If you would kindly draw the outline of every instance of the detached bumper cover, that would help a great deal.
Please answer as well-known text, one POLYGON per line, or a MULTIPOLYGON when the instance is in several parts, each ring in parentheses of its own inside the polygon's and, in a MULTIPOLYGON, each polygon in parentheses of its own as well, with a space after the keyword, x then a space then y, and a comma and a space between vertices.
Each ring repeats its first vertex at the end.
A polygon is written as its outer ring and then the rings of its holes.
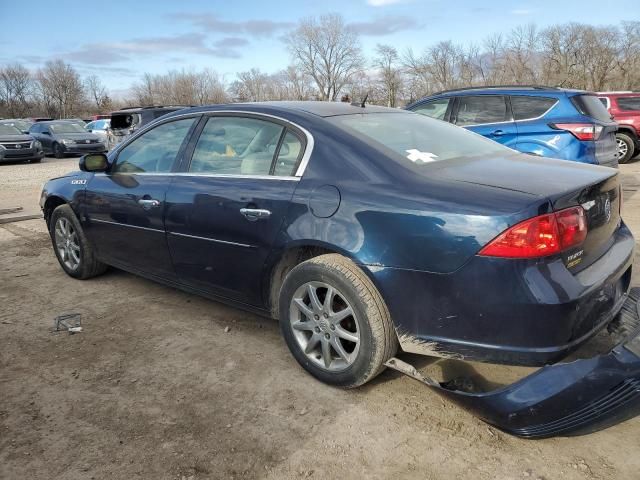
POLYGON ((541 438, 559 435, 572 435, 589 433, 615 424, 640 414, 640 305, 638 301, 640 289, 632 289, 621 312, 624 330, 634 332, 607 354, 566 363, 560 363, 544 367, 515 383, 494 391, 483 393, 471 393, 448 389, 445 385, 423 376, 410 365, 394 358, 387 362, 387 366, 408 375, 434 389, 440 394, 492 425, 513 435, 529 438, 541 438))

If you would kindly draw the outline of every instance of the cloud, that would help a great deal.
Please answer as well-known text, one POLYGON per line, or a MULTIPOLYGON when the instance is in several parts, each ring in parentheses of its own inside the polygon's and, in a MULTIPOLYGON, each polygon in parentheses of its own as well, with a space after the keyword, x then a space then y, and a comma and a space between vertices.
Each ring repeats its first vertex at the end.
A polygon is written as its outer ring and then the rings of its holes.
POLYGON ((410 17, 402 16, 390 16, 392 17, 379 18, 371 21, 353 22, 348 25, 361 35, 376 36, 380 36, 387 35, 406 30, 412 30, 420 27, 421 25, 418 21, 410 17))
POLYGON ((382 7, 386 6, 400 3, 404 3, 406 0, 367 0, 367 3, 371 6, 378 7, 382 7))
POLYGON ((267 20, 225 21, 220 19, 217 15, 206 13, 176 13, 169 16, 173 20, 180 20, 188 22, 195 26, 208 32, 227 33, 243 33, 249 35, 258 37, 271 36, 276 32, 282 30, 291 28, 296 25, 291 22, 286 22, 267 20))
POLYGON ((235 49, 249 44, 248 40, 238 37, 225 37, 209 45, 207 37, 204 33, 190 33, 182 35, 135 38, 125 42, 117 42, 95 43, 84 45, 78 49, 67 53, 64 57, 75 62, 94 65, 108 65, 120 62, 125 62, 143 56, 174 54, 178 53, 182 54, 186 53, 210 56, 221 58, 238 58, 242 55, 235 49))

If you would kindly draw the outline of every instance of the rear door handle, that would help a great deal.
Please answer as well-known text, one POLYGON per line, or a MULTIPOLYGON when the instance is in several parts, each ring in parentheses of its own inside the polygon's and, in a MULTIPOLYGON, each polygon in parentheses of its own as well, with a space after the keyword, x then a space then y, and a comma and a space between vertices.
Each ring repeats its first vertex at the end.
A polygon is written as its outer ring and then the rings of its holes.
POLYGON ((271 215, 271 211, 264 209, 241 208, 240 211, 241 214, 250 221, 256 221, 262 219, 269 218, 271 215))
POLYGON ((145 209, 149 209, 160 206, 160 201, 155 199, 148 199, 142 198, 138 200, 138 204, 142 206, 145 209))
POLYGON ((489 135, 498 137, 503 135, 506 133, 502 130, 499 129, 494 131, 489 135))

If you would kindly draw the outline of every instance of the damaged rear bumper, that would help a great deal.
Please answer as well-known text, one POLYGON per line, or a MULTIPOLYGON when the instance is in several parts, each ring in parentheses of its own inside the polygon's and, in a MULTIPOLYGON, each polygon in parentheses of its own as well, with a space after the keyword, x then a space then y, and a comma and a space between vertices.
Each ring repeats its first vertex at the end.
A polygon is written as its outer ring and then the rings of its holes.
POLYGON ((486 393, 470 393, 452 389, 428 377, 423 376, 412 366, 395 358, 389 360, 386 366, 406 374, 432 388, 445 397, 492 425, 510 434, 528 438, 541 438, 559 435, 573 435, 589 433, 623 421, 640 413, 640 302, 640 288, 635 288, 629 293, 619 320, 624 323, 621 328, 630 335, 608 353, 591 358, 546 366, 513 384, 486 393))

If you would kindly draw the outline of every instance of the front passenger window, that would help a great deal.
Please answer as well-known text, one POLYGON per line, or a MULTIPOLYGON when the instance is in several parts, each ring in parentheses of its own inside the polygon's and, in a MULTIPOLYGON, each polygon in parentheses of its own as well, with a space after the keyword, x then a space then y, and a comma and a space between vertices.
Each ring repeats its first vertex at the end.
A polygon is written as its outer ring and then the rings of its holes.
POLYGON ((448 97, 443 99, 439 99, 422 104, 412 110, 415 112, 436 119, 443 120, 447 111, 450 99, 448 97))
POLYGON ((156 127, 137 138, 121 150, 118 156, 117 161, 112 171, 114 173, 166 173, 170 172, 181 146, 196 118, 189 118, 165 123, 156 127))

